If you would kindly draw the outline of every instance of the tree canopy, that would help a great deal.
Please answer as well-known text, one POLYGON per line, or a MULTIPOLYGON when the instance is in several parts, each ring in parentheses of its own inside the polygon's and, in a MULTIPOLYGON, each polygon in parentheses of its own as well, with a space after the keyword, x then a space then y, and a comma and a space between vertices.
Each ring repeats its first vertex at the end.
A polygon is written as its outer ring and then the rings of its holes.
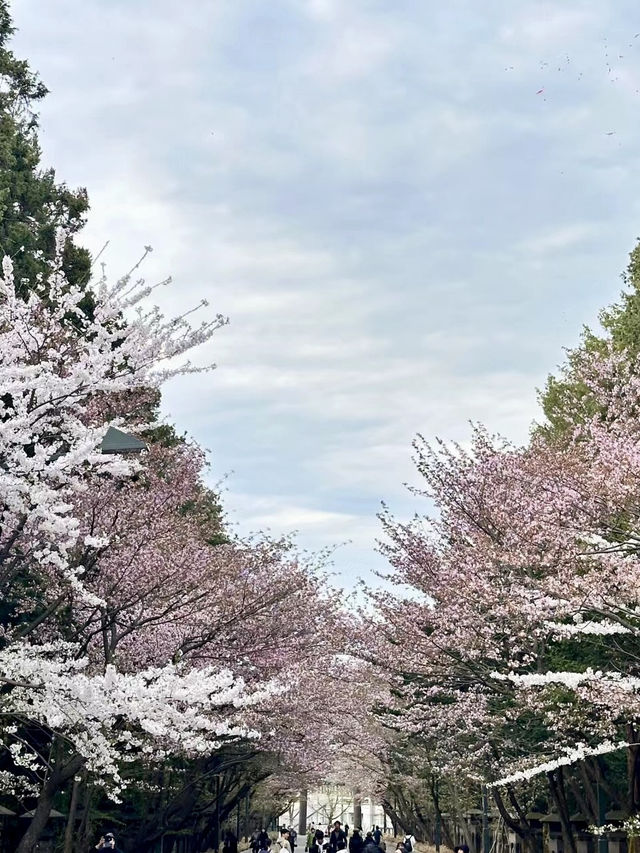
POLYGON ((537 429, 548 438, 562 439, 576 425, 599 413, 593 409, 593 403, 582 375, 582 362, 595 354, 604 352, 608 343, 618 352, 625 352, 630 363, 634 362, 640 353, 640 242, 630 253, 628 264, 622 275, 624 288, 617 303, 602 310, 599 316, 601 329, 598 333, 585 326, 579 346, 567 351, 567 359, 557 376, 549 375, 544 389, 539 396, 540 402, 546 421, 537 429))

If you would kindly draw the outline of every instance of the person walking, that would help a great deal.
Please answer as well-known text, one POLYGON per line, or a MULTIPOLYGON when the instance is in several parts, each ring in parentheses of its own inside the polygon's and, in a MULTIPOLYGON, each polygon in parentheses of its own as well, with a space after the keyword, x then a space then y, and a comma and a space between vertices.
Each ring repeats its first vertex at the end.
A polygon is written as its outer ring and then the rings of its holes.
POLYGON ((271 846, 272 842, 270 837, 266 830, 263 827, 257 835, 256 840, 256 853, 267 853, 267 852, 271 846))
POLYGON ((380 853, 380 848, 375 839, 373 831, 368 831, 364 840, 363 853, 380 853))
POLYGON ((333 827, 330 837, 330 841, 329 841, 331 853, 337 853, 337 851, 342 851, 346 849, 347 845, 347 841, 345 832, 341 827, 340 821, 335 821, 333 827))
POLYGON ((360 829, 355 828, 349 840, 349 853, 363 853, 364 844, 364 840, 362 837, 360 829))
POLYGON ((382 832, 379 827, 380 826, 376 825, 373 832, 373 837, 375 841, 376 845, 380 846, 380 842, 382 838, 382 832))
POLYGON ((281 836, 279 840, 280 850, 284 853, 292 853, 289 837, 289 832, 285 829, 281 831, 281 836))

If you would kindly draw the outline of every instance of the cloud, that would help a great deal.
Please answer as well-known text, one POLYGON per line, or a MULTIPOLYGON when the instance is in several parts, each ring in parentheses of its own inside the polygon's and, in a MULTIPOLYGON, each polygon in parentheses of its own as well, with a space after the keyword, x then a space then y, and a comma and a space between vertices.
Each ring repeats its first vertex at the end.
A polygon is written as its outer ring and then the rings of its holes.
POLYGON ((586 36, 600 31, 607 18, 607 4, 603 3, 599 8, 590 3, 567 3, 563 9, 551 1, 533 4, 513 4, 521 7, 510 22, 500 27, 500 39, 518 50, 537 50, 547 52, 551 49, 567 50, 584 41, 586 36))
POLYGON ((523 253, 535 255, 567 251, 574 251, 597 238, 599 230, 594 223, 576 223, 575 224, 563 226, 524 241, 519 247, 523 253))
POLYGON ((242 529, 299 527, 302 544, 319 547, 351 540, 334 558, 346 581, 380 563, 373 553, 379 503, 384 498, 402 514, 418 508, 402 484, 412 480, 411 441, 416 432, 465 440, 471 418, 522 442, 537 411, 535 390, 600 307, 617 296, 619 271, 636 236, 639 205, 634 191, 640 136, 635 120, 640 94, 640 50, 631 3, 568 1, 564 4, 462 0, 446 4, 308 0, 154 3, 131 0, 64 0, 57 4, 16 0, 17 54, 28 56, 52 91, 42 110, 43 155, 71 185, 88 185, 93 208, 85 239, 94 250, 110 239, 105 257, 114 275, 129 266, 147 242, 156 248, 144 272, 151 281, 173 274, 175 286, 157 293, 164 310, 177 313, 205 298, 231 321, 198 356, 201 363, 216 362, 219 370, 169 384, 164 410, 212 451, 212 483, 227 471, 230 515, 242 529))

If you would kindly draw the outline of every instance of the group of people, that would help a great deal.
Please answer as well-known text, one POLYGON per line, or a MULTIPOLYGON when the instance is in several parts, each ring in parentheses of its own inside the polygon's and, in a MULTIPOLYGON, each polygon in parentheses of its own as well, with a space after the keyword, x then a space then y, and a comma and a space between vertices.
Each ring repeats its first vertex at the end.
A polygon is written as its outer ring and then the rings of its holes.
POLYGON ((305 849, 309 853, 322 853, 327 850, 331 853, 346 850, 349 831, 348 825, 342 826, 340 821, 335 821, 333 825, 328 827, 326 834, 319 826, 317 829, 312 825, 308 826, 307 837, 307 841, 305 849))
MULTIPOLYGON (((297 844, 297 833, 293 827, 281 827, 279 833, 275 850, 284 853, 295 853, 295 849, 297 844)), ((264 828, 253 833, 250 840, 250 847, 253 853, 270 853, 272 846, 272 840, 268 832, 264 828)))
MULTIPOLYGON (((348 825, 342 826, 341 821, 335 821, 333 826, 328 827, 327 834, 320 828, 316 829, 311 825, 308 830, 305 850, 309 853, 337 853, 348 849, 349 853, 386 853, 386 844, 383 837, 383 832, 377 825, 363 836, 361 828, 355 828, 350 835, 348 825)), ((403 841, 399 843, 396 849, 396 853, 413 853, 415 845, 415 839, 412 834, 407 834, 403 841)))
MULTIPOLYGON (((378 825, 363 836, 361 828, 354 829, 350 834, 348 825, 342 825, 340 821, 336 821, 325 830, 309 825, 306 838, 305 853, 339 853, 348 849, 349 853, 387 853, 382 831, 378 825)), ((274 851, 278 853, 296 853, 297 835, 293 827, 281 827, 274 851)), ((252 835, 250 846, 253 853, 272 853, 272 840, 266 830, 262 829, 252 835)), ((415 839, 412 834, 407 834, 402 842, 398 843, 395 853, 414 853, 415 839)), ((469 853, 467 849, 459 853, 469 853)))
MULTIPOLYGON (((305 853, 339 853, 348 849, 349 853, 386 853, 386 846, 381 828, 377 825, 363 837, 361 829, 355 828, 350 835, 348 825, 342 826, 341 821, 335 821, 333 825, 328 827, 326 832, 322 829, 310 825, 307 832, 305 853)), ((297 833, 293 827, 281 827, 274 852, 272 848, 273 841, 265 828, 253 833, 250 842, 252 853, 296 853, 297 833)), ((112 853, 121 853, 116 846, 113 833, 107 832, 96 845, 96 850, 112 853)), ((238 853, 238 843, 234 834, 228 830, 224 834, 223 853, 238 853)), ((415 838, 408 833, 402 842, 398 843, 395 853, 414 853, 415 838)), ((465 845, 456 846, 454 853, 469 853, 469 848, 465 845)))
MULTIPOLYGON (((253 833, 250 840, 250 847, 253 853, 269 853, 272 844, 272 840, 267 831, 264 828, 253 833)), ((292 851, 289 838, 286 839, 290 849, 292 851)), ((283 837, 283 833, 281 829, 280 837, 283 837)))

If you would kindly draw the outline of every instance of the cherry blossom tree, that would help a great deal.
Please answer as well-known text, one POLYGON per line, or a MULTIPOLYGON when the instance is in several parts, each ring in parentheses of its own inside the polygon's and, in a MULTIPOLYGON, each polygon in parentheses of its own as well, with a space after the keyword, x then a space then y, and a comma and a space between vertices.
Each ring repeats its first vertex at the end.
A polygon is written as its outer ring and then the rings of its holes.
POLYGON ((97 538, 83 528, 82 497, 98 484, 130 481, 141 465, 101 454, 98 446, 109 424, 96 422, 96 404, 101 398, 159 386, 165 379, 195 368, 179 359, 192 347, 208 339, 224 321, 219 317, 194 329, 184 316, 167 322, 156 310, 146 311, 139 305, 150 289, 126 276, 111 287, 103 277, 97 284, 90 314, 82 306, 83 294, 64 279, 60 251, 47 279, 39 281, 24 300, 17 295, 10 261, 5 258, 0 286, 0 397, 2 432, 1 462, 0 581, 6 604, 0 677, 3 683, 5 718, 54 733, 63 756, 45 757, 10 724, 4 731, 15 765, 42 761, 48 768, 33 822, 20 847, 27 850, 47 817, 56 788, 81 767, 98 767, 118 781, 116 758, 124 750, 165 748, 168 738, 187 750, 199 750, 238 733, 231 716, 215 722, 216 709, 239 703, 244 683, 226 669, 199 667, 200 693, 194 689, 187 663, 167 663, 159 670, 139 668, 132 674, 112 666, 106 657, 100 670, 61 640, 46 644, 42 635, 60 608, 72 601, 80 608, 104 607, 99 588, 91 589, 87 552, 96 552, 108 545, 108 537, 97 538), (168 709, 164 724, 152 717, 150 707, 168 709), (158 738, 155 747, 136 739, 136 732, 158 738), (171 696, 176 700, 176 711, 170 723, 171 696), (191 721, 181 729, 176 720, 191 721), (110 702, 103 701, 107 685, 110 702))
POLYGON ((0 580, 3 592, 27 565, 42 578, 81 591, 84 567, 74 565, 69 555, 78 542, 79 524, 72 511, 73 499, 88 488, 88 475, 129 476, 135 466, 117 457, 101 455, 99 445, 110 423, 92 423, 88 406, 99 395, 116 394, 143 387, 155 387, 168 378, 195 368, 179 359, 191 348, 208 339, 223 321, 220 317, 193 329, 184 317, 166 322, 157 310, 146 311, 139 305, 150 289, 126 276, 111 287, 103 276, 96 288, 96 305, 89 316, 81 306, 83 293, 65 281, 59 258, 47 277, 23 301, 16 293, 11 261, 5 257, 0 287, 2 325, 0 329, 2 446, 0 450, 3 484, 0 523, 0 580), (122 315, 133 312, 127 324, 122 315))
MULTIPOLYGON (((141 307, 152 289, 129 274, 111 287, 104 276, 94 284, 91 301, 65 280, 60 261, 21 298, 15 291, 10 262, 5 261, 0 289, 1 520, 0 540, 2 740, 4 745, 0 782, 6 790, 36 799, 35 814, 20 844, 21 853, 37 839, 59 792, 100 787, 117 800, 132 782, 155 790, 158 767, 166 761, 185 761, 196 774, 229 780, 227 809, 248 789, 236 769, 258 754, 282 790, 294 791, 337 771, 346 773, 364 753, 371 768, 381 740, 365 722, 372 701, 364 689, 367 679, 346 651, 353 620, 336 601, 317 560, 299 555, 292 542, 258 535, 246 541, 222 533, 214 499, 205 485, 206 457, 197 445, 159 430, 155 415, 161 382, 195 368, 184 357, 225 322, 221 316, 193 328, 186 316, 167 321, 155 310, 141 307), (101 454, 100 441, 111 424, 148 437, 149 451, 134 459, 101 454)), ((155 811, 137 830, 141 850, 158 830, 200 805, 208 784, 185 788, 178 777, 163 787, 155 811)), ((72 838, 77 797, 73 795, 67 837, 72 838)))
POLYGON ((637 366, 623 354, 607 348, 580 357, 581 388, 573 435, 556 442, 537 435, 527 448, 515 448, 475 428, 470 449, 441 442, 432 447, 419 438, 415 445, 416 464, 427 486, 416 493, 432 502, 431 516, 402 524, 385 513, 386 552, 394 569, 393 578, 413 591, 410 600, 380 592, 374 598, 385 625, 368 643, 369 655, 380 661, 390 657, 399 700, 388 707, 396 728, 431 744, 431 758, 442 775, 498 784, 493 793, 504 818, 524 836, 528 830, 515 785, 543 773, 571 849, 564 767, 629 744, 629 810, 638 809, 638 725, 637 682, 639 590, 638 578, 639 458, 637 366))

